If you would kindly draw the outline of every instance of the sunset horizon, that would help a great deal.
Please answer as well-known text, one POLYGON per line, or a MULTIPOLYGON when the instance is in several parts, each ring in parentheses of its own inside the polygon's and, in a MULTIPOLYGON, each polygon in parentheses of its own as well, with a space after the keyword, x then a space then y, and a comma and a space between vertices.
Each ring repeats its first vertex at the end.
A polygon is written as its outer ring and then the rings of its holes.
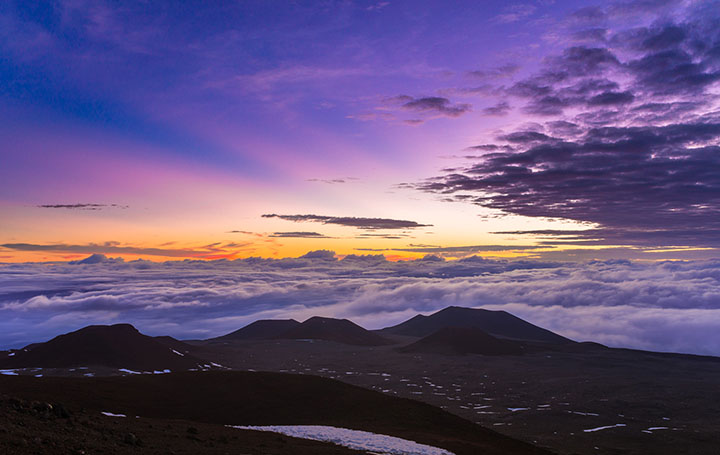
POLYGON ((718 447, 720 363, 720 0, 290 0, 5 0, 0 9, 0 453, 208 453, 484 455, 715 455, 718 447))

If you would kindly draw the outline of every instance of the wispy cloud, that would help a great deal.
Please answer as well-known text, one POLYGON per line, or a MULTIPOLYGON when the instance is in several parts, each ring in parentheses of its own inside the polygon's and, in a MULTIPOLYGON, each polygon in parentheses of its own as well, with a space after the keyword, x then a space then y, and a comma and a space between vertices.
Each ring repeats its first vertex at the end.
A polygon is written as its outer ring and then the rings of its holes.
POLYGON ((275 232, 269 235, 269 237, 290 238, 314 238, 327 239, 332 238, 320 233, 315 232, 295 231, 289 232, 275 232))
POLYGON ((458 117, 470 111, 472 107, 468 104, 464 103, 452 104, 449 99, 442 97, 424 97, 420 98, 411 98, 403 103, 401 107, 406 110, 423 113, 427 113, 449 117, 458 117))
POLYGON ((361 229, 375 230, 390 229, 411 229, 430 226, 429 224, 421 224, 414 221, 380 218, 350 217, 327 216, 310 214, 294 215, 264 214, 261 216, 267 218, 276 218, 288 221, 297 222, 316 222, 324 224, 332 224, 361 229))
POLYGON ((75 203, 73 204, 49 204, 37 205, 38 208, 59 209, 84 210, 101 210, 109 208, 126 209, 130 207, 126 205, 112 204, 88 203, 75 203))
POLYGON ((222 255, 231 255, 239 249, 250 247, 251 243, 239 244, 235 243, 226 245, 219 243, 192 248, 179 249, 175 248, 162 248, 125 245, 115 242, 107 242, 100 244, 91 243, 87 244, 48 244, 12 243, 0 244, 0 248, 8 250, 19 251, 66 253, 91 254, 95 253, 110 254, 122 254, 152 256, 171 257, 212 258, 222 255))

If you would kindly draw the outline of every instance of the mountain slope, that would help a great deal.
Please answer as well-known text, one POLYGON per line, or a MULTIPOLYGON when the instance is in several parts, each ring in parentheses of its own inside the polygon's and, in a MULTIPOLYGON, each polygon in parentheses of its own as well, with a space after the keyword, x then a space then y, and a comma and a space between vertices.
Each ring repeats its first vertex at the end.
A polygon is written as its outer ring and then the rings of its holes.
POLYGON ((210 339, 213 341, 252 340, 264 340, 276 338, 285 332, 300 325, 300 322, 293 319, 281 320, 275 320, 269 319, 267 320, 258 320, 240 329, 222 336, 210 339))
POLYGON ((381 336, 373 332, 369 331, 346 319, 339 319, 319 317, 312 317, 295 327, 277 336, 276 338, 289 339, 309 339, 331 341, 345 344, 365 346, 376 346, 390 344, 390 342, 381 336))
POLYGON ((490 455, 548 455, 546 451, 487 429, 435 407, 412 400, 399 398, 318 376, 241 372, 187 372, 162 375, 140 375, 98 378, 45 378, 0 376, 0 389, 6 394, 24 399, 63 404, 68 408, 76 407, 103 411, 143 418, 180 420, 228 425, 329 425, 391 435, 450 450, 457 455, 485 454, 490 455))
POLYGON ((138 371, 171 370, 185 370, 196 367, 205 362, 165 345, 152 337, 141 334, 136 328, 129 324, 117 324, 112 326, 98 325, 89 326, 73 332, 58 336, 47 342, 33 344, 32 349, 17 351, 15 356, 5 359, 2 363, 3 368, 25 368, 29 367, 52 368, 62 368, 84 366, 102 366, 116 368, 125 368, 138 371))
POLYGON ((523 346, 518 342, 496 338, 479 329, 470 327, 446 327, 411 344, 400 349, 402 352, 423 353, 434 353, 454 355, 470 354, 493 355, 519 355, 524 353, 523 346))
POLYGON ((432 314, 428 316, 418 315, 400 324, 383 329, 378 332, 407 336, 424 337, 446 327, 464 327, 481 329, 491 335, 500 338, 528 341, 555 343, 569 343, 571 340, 534 325, 504 311, 495 311, 451 306, 432 314))

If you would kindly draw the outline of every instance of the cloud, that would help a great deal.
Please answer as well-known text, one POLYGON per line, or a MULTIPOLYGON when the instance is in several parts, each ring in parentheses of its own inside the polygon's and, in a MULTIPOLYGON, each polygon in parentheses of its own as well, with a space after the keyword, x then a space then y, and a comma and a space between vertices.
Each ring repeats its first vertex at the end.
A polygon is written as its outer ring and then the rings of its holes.
MULTIPOLYGON (((609 31, 605 40, 592 46, 570 45, 556 55, 545 57, 539 70, 505 90, 508 96, 526 100, 523 111, 550 119, 497 136, 496 142, 471 148, 483 154, 414 186, 422 191, 440 194, 444 200, 469 202, 509 214, 567 220, 591 224, 592 229, 572 234, 557 231, 545 244, 720 247, 720 175, 712 170, 720 168, 720 116, 715 89, 720 85, 720 34, 717 15, 689 12, 683 17, 652 22, 650 26, 609 31)), ((583 9, 575 15, 586 19, 615 14, 603 9, 583 9)))
POLYGON ((84 203, 76 203, 74 204, 49 204, 37 205, 36 207, 40 208, 61 209, 89 210, 100 210, 108 208, 126 209, 130 206, 115 204, 84 203))
POLYGON ((269 237, 290 238, 321 238, 325 239, 332 238, 316 232, 293 231, 291 232, 275 232, 269 235, 269 237))
POLYGON ((533 260, 492 260, 474 256, 459 260, 440 261, 432 257, 418 261, 392 262, 379 255, 349 255, 339 261, 334 252, 320 250, 298 258, 152 262, 146 261, 105 261, 83 266, 66 263, 28 264, 0 264, 0 347, 17 347, 94 323, 130 322, 151 335, 169 334, 181 338, 205 338, 229 332, 259 318, 303 318, 313 315, 346 317, 372 329, 398 323, 420 312, 426 314, 450 305, 503 309, 573 339, 596 341, 614 346, 720 355, 720 341, 715 335, 720 329, 720 260, 679 262, 592 261, 581 263, 563 263, 533 260))
POLYGON ((279 218, 287 221, 300 222, 316 222, 324 224, 333 224, 361 229, 373 230, 388 229, 413 229, 421 227, 433 226, 426 224, 421 224, 413 221, 379 218, 347 217, 342 217, 315 215, 311 214, 295 215, 263 214, 262 217, 267 218, 279 218))
POLYGON ((462 103, 456 104, 452 104, 449 99, 442 97, 435 97, 411 98, 407 101, 405 97, 402 98, 404 102, 401 107, 406 110, 424 113, 428 113, 448 117, 458 117, 470 111, 471 105, 462 103))
POLYGON ((482 79, 498 79, 507 78, 513 76, 520 68, 520 66, 516 64, 507 64, 490 69, 476 70, 468 72, 467 75, 473 78, 482 79))
POLYGON ((411 252, 416 253, 427 253, 437 255, 443 257, 467 257, 478 253, 485 252, 514 251, 530 251, 532 250, 554 248, 552 246, 544 245, 474 245, 470 246, 456 246, 452 247, 432 246, 414 246, 395 248, 383 248, 379 249, 367 248, 355 248, 359 251, 375 251, 377 252, 384 251, 411 252))
POLYGON ((316 182, 330 184, 341 184, 346 183, 350 180, 358 180, 357 178, 347 177, 346 178, 328 179, 319 179, 315 178, 305 180, 311 182, 316 182))
POLYGON ((362 233, 355 236, 356 239, 364 240, 371 239, 397 239, 410 238, 414 238, 412 235, 404 233, 394 233, 390 234, 378 233, 362 233))
POLYGON ((505 101, 501 101, 494 105, 483 109, 482 112, 484 115, 493 116, 503 116, 508 114, 511 108, 509 104, 505 101))
POLYGON ((100 244, 91 243, 82 245, 64 244, 44 244, 12 243, 0 244, 0 248, 17 251, 55 252, 89 254, 99 254, 98 258, 104 254, 122 254, 170 257, 191 257, 208 259, 223 255, 232 256, 239 248, 251 246, 251 243, 235 244, 231 247, 224 246, 219 243, 192 248, 180 249, 131 246, 124 246, 116 242, 107 242, 100 244))
POLYGON ((534 14, 537 9, 536 5, 526 4, 517 4, 506 7, 503 13, 494 18, 495 21, 506 24, 520 21, 527 18, 533 14, 534 14))
POLYGON ((69 262, 69 264, 76 264, 80 265, 85 264, 96 264, 112 262, 121 262, 124 260, 121 258, 109 258, 103 254, 94 253, 88 257, 82 260, 74 261, 69 262))

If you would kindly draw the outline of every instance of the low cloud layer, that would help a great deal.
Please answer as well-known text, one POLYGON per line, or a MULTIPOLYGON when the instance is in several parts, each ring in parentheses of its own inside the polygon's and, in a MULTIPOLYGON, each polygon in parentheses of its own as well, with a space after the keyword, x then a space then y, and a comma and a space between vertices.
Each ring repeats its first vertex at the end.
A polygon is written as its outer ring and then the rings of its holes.
POLYGON ((332 251, 316 251, 299 258, 281 259, 250 258, 242 260, 149 262, 145 261, 122 262, 100 257, 74 263, 0 264, 0 347, 18 347, 93 323, 131 322, 150 335, 168 334, 182 338, 206 338, 230 332, 258 318, 305 318, 318 315, 349 318, 371 329, 398 323, 418 313, 429 313, 450 305, 504 309, 531 322, 577 340, 590 340, 614 346, 720 355, 720 260, 683 262, 634 263, 629 261, 598 261, 583 263, 490 260, 476 257, 453 261, 429 260, 390 262, 380 255, 350 255, 338 261, 332 251))

